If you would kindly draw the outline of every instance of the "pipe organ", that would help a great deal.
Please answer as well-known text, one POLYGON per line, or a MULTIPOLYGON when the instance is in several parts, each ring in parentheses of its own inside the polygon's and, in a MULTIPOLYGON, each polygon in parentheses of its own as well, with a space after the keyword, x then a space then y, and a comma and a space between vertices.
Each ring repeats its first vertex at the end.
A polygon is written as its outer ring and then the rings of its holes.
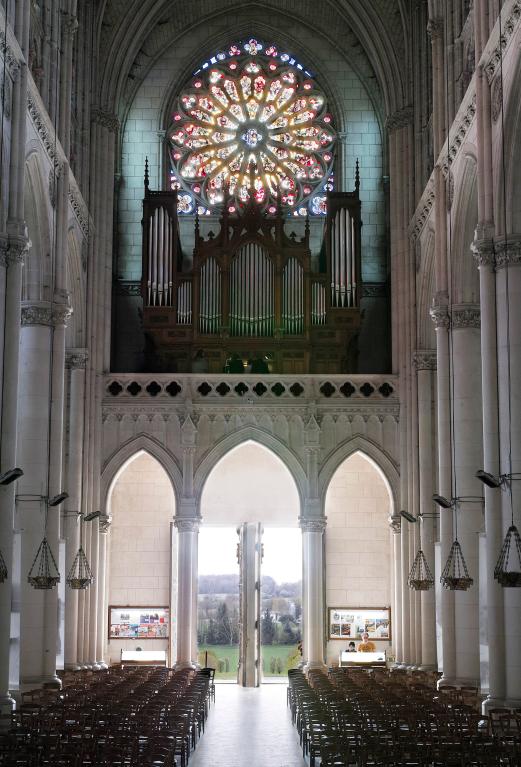
POLYGON ((303 238, 286 232, 293 221, 279 209, 274 215, 265 214, 252 202, 232 216, 225 201, 218 224, 218 235, 201 236, 199 219, 195 218, 195 242, 192 263, 182 256, 179 238, 175 192, 150 192, 146 178, 143 208, 143 272, 142 279, 143 317, 149 356, 146 364, 149 371, 190 372, 194 356, 201 350, 208 363, 208 372, 222 372, 227 359, 235 353, 244 359, 267 358, 272 372, 285 373, 328 372, 332 373, 355 372, 357 335, 359 330, 361 289, 360 268, 361 213, 358 177, 354 192, 329 194, 320 267, 313 270, 310 246, 310 226, 307 220, 303 238))

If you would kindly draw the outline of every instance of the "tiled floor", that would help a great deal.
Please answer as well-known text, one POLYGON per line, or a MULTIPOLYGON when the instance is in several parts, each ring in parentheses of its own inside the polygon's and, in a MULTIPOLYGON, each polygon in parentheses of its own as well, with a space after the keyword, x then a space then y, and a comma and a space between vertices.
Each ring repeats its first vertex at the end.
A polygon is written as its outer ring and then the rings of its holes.
POLYGON ((289 710, 286 705, 286 686, 279 684, 266 684, 258 688, 242 688, 236 685, 218 684, 216 688, 216 701, 212 705, 204 734, 190 758, 189 767, 305 767, 296 731, 292 724, 289 710))

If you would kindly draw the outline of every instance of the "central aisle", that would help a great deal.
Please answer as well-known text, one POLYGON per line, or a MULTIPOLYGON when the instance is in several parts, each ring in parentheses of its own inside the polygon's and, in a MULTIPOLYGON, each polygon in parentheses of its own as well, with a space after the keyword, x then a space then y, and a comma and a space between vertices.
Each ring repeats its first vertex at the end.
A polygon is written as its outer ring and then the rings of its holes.
POLYGON ((211 707, 204 734, 190 758, 188 767, 268 767, 302 767, 306 764, 303 759, 296 730, 292 725, 290 712, 286 704, 286 685, 266 684, 258 688, 242 688, 237 685, 216 684, 216 701, 211 707))

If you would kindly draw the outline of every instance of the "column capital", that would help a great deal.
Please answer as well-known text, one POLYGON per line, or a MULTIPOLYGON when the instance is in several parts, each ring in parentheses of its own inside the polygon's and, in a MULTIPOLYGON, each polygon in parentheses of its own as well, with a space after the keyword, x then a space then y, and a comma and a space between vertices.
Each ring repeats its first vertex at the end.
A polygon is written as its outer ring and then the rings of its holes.
POLYGON ((72 312, 70 305, 56 304, 49 302, 23 302, 21 309, 21 323, 22 327, 37 325, 54 327, 67 324, 67 320, 72 312))
POLYGON ((436 329, 443 329, 448 330, 450 327, 450 318, 448 308, 448 295, 445 291, 441 291, 435 294, 430 311, 430 315, 436 329))
POLYGON ((93 108, 91 115, 91 118, 93 122, 97 123, 103 127, 108 129, 111 133, 116 133, 119 128, 120 124, 119 118, 116 114, 105 111, 100 108, 93 108))
POLYGON ((390 527, 393 533, 397 535, 401 533, 401 518, 400 514, 396 513, 389 516, 388 521, 390 527))
POLYGON ((107 534, 110 528, 112 521, 112 516, 105 514, 100 514, 99 521, 99 534, 107 534))
POLYGON ((8 242, 7 238, 0 235, 0 267, 6 268, 7 266, 8 242))
POLYGON ((483 267, 490 267, 494 268, 496 259, 493 239, 488 237, 485 239, 475 239, 471 245, 471 250, 473 254, 474 260, 478 268, 483 267))
POLYGON ((188 532, 198 532, 201 522, 201 518, 188 518, 175 516, 174 520, 174 524, 177 529, 179 533, 188 532))
POLYGON ((7 266, 10 266, 24 263, 30 246, 30 239, 26 236, 14 236, 10 235, 8 241, 6 256, 7 266))
POLYGON ((442 39, 444 35, 444 18, 429 18, 427 25, 427 31, 432 41, 438 39, 442 39))
POLYGON ((416 350, 413 354, 412 360, 414 368, 418 371, 421 370, 437 370, 437 356, 435 350, 416 350))
POLYGON ((74 348, 66 350, 65 357, 65 366, 69 369, 85 369, 89 357, 87 348, 74 348))
POLYGON ((457 304, 452 306, 451 311, 452 323, 452 327, 454 330, 459 329, 480 328, 481 322, 480 306, 477 304, 457 304))
POLYGON ((414 109, 410 106, 406 106, 389 115, 386 120, 386 127, 389 133, 408 126, 412 124, 414 115, 414 109))
POLYGON ((327 521, 325 517, 319 518, 310 518, 301 516, 299 519, 299 524, 301 528, 302 532, 323 533, 327 525, 327 521))
POLYGON ((496 268, 498 270, 506 267, 519 266, 521 265, 521 235, 519 234, 508 235, 507 239, 495 240, 496 268))

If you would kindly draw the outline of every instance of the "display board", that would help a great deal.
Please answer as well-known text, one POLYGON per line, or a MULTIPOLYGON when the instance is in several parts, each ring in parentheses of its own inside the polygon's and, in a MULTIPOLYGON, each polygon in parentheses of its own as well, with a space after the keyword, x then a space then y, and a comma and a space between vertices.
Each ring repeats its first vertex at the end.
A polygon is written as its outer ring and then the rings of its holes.
POLYGON ((329 607, 328 631, 330 640, 344 640, 361 641, 362 633, 367 633, 372 641, 391 641, 391 608, 371 608, 329 607))
POLYGON ((110 606, 108 614, 108 639, 166 639, 169 635, 169 609, 165 607, 146 607, 110 606))

